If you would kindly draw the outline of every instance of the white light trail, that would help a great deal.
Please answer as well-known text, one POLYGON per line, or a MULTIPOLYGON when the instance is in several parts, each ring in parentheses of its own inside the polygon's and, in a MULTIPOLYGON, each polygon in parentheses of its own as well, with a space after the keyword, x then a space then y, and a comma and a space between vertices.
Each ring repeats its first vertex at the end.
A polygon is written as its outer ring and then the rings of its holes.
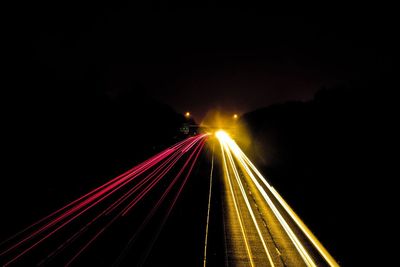
MULTIPOLYGON (((263 187, 259 181, 261 181, 299 228, 310 241, 317 250, 330 266, 339 266, 338 264, 307 227, 293 210, 279 194, 266 180, 243 152, 232 138, 225 132, 221 130, 215 133, 221 145, 224 165, 226 165, 226 160, 224 155, 227 154, 228 159, 241 192, 258 233, 271 263, 272 261, 256 220, 248 199, 245 192, 237 170, 235 162, 232 156, 232 154, 244 172, 249 177, 268 205, 292 242, 307 266, 316 266, 316 264, 311 256, 301 242, 298 236, 294 232, 278 209, 276 205, 263 187)), ((226 167, 225 173, 229 174, 226 167)))

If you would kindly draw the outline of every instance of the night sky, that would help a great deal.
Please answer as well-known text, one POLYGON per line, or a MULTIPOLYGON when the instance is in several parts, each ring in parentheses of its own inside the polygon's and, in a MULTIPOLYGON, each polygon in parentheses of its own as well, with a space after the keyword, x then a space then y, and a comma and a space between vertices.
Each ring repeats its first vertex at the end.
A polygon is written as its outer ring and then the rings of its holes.
MULTIPOLYGON (((391 52, 395 47, 393 40, 394 19, 389 15, 382 17, 349 13, 332 16, 317 13, 318 16, 272 16, 263 9, 232 8, 228 9, 173 9, 163 6, 151 9, 141 9, 130 6, 34 6, 22 20, 16 21, 22 30, 14 32, 11 54, 15 68, 10 71, 12 75, 23 74, 41 82, 50 77, 59 81, 90 79, 109 85, 113 88, 111 94, 118 94, 121 88, 132 88, 144 91, 151 96, 171 106, 179 112, 190 111, 199 123, 208 111, 218 109, 224 112, 241 114, 262 107, 291 100, 307 100, 312 98, 315 92, 323 86, 378 77, 392 67, 391 52)), ((34 90, 41 91, 40 86, 35 86, 34 90)))

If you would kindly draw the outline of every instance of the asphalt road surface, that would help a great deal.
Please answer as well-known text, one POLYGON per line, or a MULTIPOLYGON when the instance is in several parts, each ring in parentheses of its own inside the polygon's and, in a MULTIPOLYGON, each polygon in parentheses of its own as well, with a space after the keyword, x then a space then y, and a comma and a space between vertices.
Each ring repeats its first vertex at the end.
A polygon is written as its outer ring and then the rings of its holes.
POLYGON ((206 135, 188 138, 179 145, 164 151, 112 181, 66 209, 35 230, 13 246, 5 244, 12 249, 3 249, 1 254, 7 266, 24 263, 42 266, 57 265, 86 266, 265 266, 338 266, 334 260, 279 194, 266 180, 230 137, 225 132, 215 136, 206 135), (142 195, 147 189, 151 190, 148 195, 142 195))

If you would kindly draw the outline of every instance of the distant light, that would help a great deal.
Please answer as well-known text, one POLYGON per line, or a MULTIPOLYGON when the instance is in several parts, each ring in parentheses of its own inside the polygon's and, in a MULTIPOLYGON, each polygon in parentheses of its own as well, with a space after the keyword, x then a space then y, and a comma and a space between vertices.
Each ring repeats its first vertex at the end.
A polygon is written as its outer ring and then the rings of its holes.
POLYGON ((223 130, 219 130, 215 132, 216 137, 220 140, 221 140, 225 141, 230 139, 229 135, 223 130))
POLYGON ((236 115, 235 113, 233 116, 234 119, 237 119, 238 117, 237 113, 236 115))
POLYGON ((185 117, 190 117, 191 113, 190 115, 190 112, 186 112, 185 115, 185 117))

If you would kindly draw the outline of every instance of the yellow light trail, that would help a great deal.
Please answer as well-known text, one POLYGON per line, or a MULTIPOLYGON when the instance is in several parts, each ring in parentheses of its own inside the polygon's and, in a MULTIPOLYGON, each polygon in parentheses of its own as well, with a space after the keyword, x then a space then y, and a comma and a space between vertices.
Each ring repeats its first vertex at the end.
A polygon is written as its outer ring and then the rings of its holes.
MULTIPOLYGON (((307 266, 316 266, 314 261, 284 218, 276 206, 258 180, 260 180, 270 191, 279 203, 300 229, 310 241, 320 254, 330 266, 339 266, 338 264, 298 216, 290 207, 279 194, 266 180, 243 152, 232 138, 224 131, 221 130, 216 132, 216 136, 221 144, 224 165, 226 165, 225 153, 227 154, 236 179, 237 180, 245 201, 254 223, 260 236, 270 261, 272 261, 260 232, 258 225, 255 220, 254 215, 240 180, 232 155, 233 155, 240 164, 240 166, 250 178, 269 206, 287 234, 307 266)), ((228 172, 227 167, 225 172, 228 172)))
POLYGON ((250 166, 257 174, 262 182, 267 186, 277 199, 281 205, 282 205, 293 220, 312 243, 314 246, 324 258, 330 266, 339 266, 339 265, 325 248, 315 236, 304 223, 299 217, 287 203, 273 187, 269 185, 265 178, 259 172, 243 152, 242 153, 243 157, 250 166))
MULTIPOLYGON (((247 238, 247 236, 244 229, 243 224, 239 210, 235 195, 234 195, 233 191, 233 187, 231 182, 230 179, 227 163, 224 153, 222 153, 223 163, 224 168, 224 172, 227 178, 229 184, 230 190, 234 204, 235 209, 238 219, 242 234, 245 242, 246 250, 249 256, 250 264, 253 267, 254 267, 253 257, 252 256, 249 244, 247 238)), ((223 151, 223 145, 221 142, 221 148, 223 151)))
MULTIPOLYGON (((223 147, 223 152, 225 151, 227 155, 234 174, 236 180, 239 186, 241 192, 244 199, 249 212, 251 216, 253 222, 256 228, 258 234, 263 245, 263 247, 266 253, 271 266, 275 266, 272 259, 271 255, 268 249, 264 239, 261 233, 261 231, 257 222, 253 211, 251 207, 250 202, 246 194, 238 172, 230 150, 226 147, 223 147)), ((224 165, 226 165, 225 155, 224 157, 223 155, 224 165)), ((221 143, 221 145, 226 146, 226 144, 221 143)))
POLYGON ((311 257, 303 246, 298 238, 290 227, 285 220, 272 201, 256 179, 253 174, 245 163, 240 153, 241 151, 234 141, 224 132, 221 133, 219 139, 222 140, 222 143, 226 143, 226 147, 233 152, 236 158, 237 158, 244 168, 268 204, 293 243, 306 264, 308 266, 314 267, 316 265, 311 257))

